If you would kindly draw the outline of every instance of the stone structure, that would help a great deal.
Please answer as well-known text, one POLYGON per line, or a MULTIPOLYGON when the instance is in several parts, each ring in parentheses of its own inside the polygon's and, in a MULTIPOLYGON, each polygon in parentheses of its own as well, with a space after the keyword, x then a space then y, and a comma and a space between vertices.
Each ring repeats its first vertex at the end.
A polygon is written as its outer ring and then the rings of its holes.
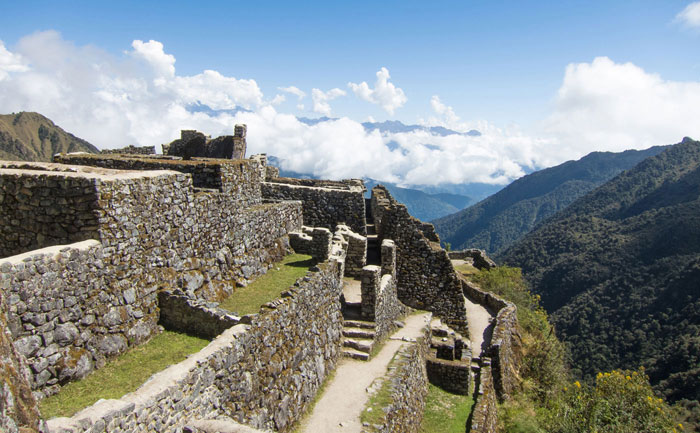
MULTIPOLYGON (((241 160, 199 158, 190 143, 203 141, 206 151, 245 148, 245 128, 237 128, 232 142, 211 140, 194 131, 182 131, 182 156, 137 154, 58 154, 54 161, 67 164, 3 163, 0 171, 0 428, 13 433, 23 431, 79 432, 206 431, 218 422, 241 423, 255 428, 289 431, 313 398, 325 377, 332 371, 349 337, 360 332, 376 342, 386 337, 409 306, 431 310, 456 331, 467 333, 463 293, 498 311, 486 374, 478 385, 484 396, 477 399, 476 427, 492 425, 496 398, 505 399, 517 386, 519 351, 515 307, 458 279, 432 227, 415 219, 382 188, 375 188, 367 209, 362 180, 332 181, 279 178, 277 170, 267 166, 265 154, 241 160), (99 402, 68 419, 54 419, 45 424, 39 417, 35 399, 54 393, 60 386, 102 366, 107 360, 159 332, 159 326, 214 339, 206 349, 154 376, 138 390, 117 400, 99 402), (269 268, 292 249, 313 255, 320 263, 257 314, 240 317, 215 303, 269 268), (361 278, 358 321, 343 318, 343 277, 361 278), (374 220, 379 238, 366 230, 368 219, 374 220)), ((391 381, 391 401, 379 431, 413 431, 420 424, 429 375, 435 383, 451 382, 460 391, 468 381, 460 363, 471 355, 459 334, 437 330, 433 339, 427 326, 425 338, 403 346, 387 379, 391 381)))
POLYGON ((153 377, 137 391, 117 400, 104 401, 85 409, 69 419, 56 418, 47 422, 53 433, 93 432, 95 428, 110 433, 121 433, 177 431, 191 420, 228 417, 252 427, 288 431, 293 422, 299 419, 328 373, 333 370, 339 356, 341 325, 339 296, 341 288, 342 263, 331 259, 303 277, 278 300, 267 304, 245 324, 241 323, 229 328, 199 353, 153 377))
POLYGON ((426 366, 430 383, 450 392, 457 394, 465 395, 469 393, 472 355, 468 340, 448 327, 440 323, 439 319, 434 319, 431 323, 431 330, 430 351, 427 357, 426 366))
POLYGON ((234 135, 222 136, 212 139, 200 132, 193 130, 181 130, 181 138, 163 146, 163 154, 180 157, 187 160, 195 157, 206 158, 229 159, 244 159, 246 151, 246 125, 235 125, 234 130, 234 135))
POLYGON ((490 359, 484 357, 481 361, 479 380, 476 385, 475 400, 473 409, 467 423, 470 427, 469 433, 496 433, 498 421, 497 410, 497 400, 491 372, 490 359))
POLYGON ((143 146, 139 147, 130 145, 123 148, 115 149, 105 149, 101 150, 101 154, 119 154, 142 155, 155 155, 156 151, 155 146, 143 146))
POLYGON ((396 245, 397 289, 399 300, 410 307, 429 310, 440 317, 445 323, 464 335, 468 335, 462 287, 447 254, 439 245, 439 240, 432 229, 432 225, 424 223, 410 216, 405 206, 395 201, 383 186, 377 186, 372 191, 371 209, 379 239, 392 239, 396 245))
POLYGON ((379 424, 365 427, 361 433, 415 433, 419 431, 424 409, 428 388, 428 378, 426 370, 426 357, 428 350, 428 342, 430 338, 430 329, 426 326, 424 335, 415 342, 406 345, 398 351, 394 360, 390 365, 388 375, 382 379, 388 381, 390 389, 389 398, 390 403, 381 409, 384 414, 383 419, 379 424))
POLYGON ((262 196, 267 199, 282 200, 300 200, 303 205, 303 222, 305 226, 324 227, 333 231, 338 224, 348 225, 353 232, 365 236, 366 232, 365 202, 364 197, 365 188, 361 180, 350 180, 339 182, 307 179, 275 178, 266 180, 262 185, 262 196))
MULTIPOLYGON (((173 171, 124 172, 73 166, 57 172, 59 166, 50 164, 34 164, 34 170, 0 169, 0 184, 21 184, 31 195, 52 185, 57 189, 76 178, 76 193, 89 193, 72 213, 88 208, 96 222, 94 227, 95 239, 11 257, 0 262, 0 286, 7 293, 9 325, 19 351, 27 358, 32 369, 31 385, 36 392, 53 393, 61 383, 81 377, 113 356, 149 338, 157 330, 158 314, 156 291, 177 287, 191 297, 214 302, 230 294, 236 286, 265 271, 288 251, 288 232, 300 229, 301 217, 300 202, 261 204, 260 196, 247 195, 242 203, 253 202, 255 206, 241 207, 242 200, 229 194, 212 192, 198 193, 192 188, 192 177, 173 171), (28 179, 47 179, 29 184, 28 179)), ((223 182, 222 190, 234 190, 223 182)), ((247 187, 241 188, 247 192, 255 189, 247 187)))
POLYGON ((448 252, 449 258, 455 260, 471 260, 474 267, 481 270, 486 269, 491 269, 496 267, 496 264, 486 254, 484 250, 473 248, 475 249, 468 249, 456 251, 452 251, 448 252))

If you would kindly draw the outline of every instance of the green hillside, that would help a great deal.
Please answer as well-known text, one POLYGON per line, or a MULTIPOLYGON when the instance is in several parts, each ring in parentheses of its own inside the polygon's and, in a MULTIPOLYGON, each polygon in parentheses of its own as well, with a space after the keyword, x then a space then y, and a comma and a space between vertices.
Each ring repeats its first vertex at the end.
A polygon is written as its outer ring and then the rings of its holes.
POLYGON ((617 368, 635 369, 644 366, 655 389, 671 401, 684 401, 689 406, 697 405, 700 395, 700 143, 687 138, 658 155, 648 158, 575 202, 505 251, 499 258, 504 263, 520 267, 549 312, 560 337, 569 343, 575 368, 586 377, 617 368))
POLYGON ((41 114, 30 112, 22 112, 15 114, 0 115, 0 160, 39 161, 50 162, 54 154, 62 152, 84 152, 95 153, 100 152, 97 148, 86 141, 66 132, 41 114))
POLYGON ((665 147, 653 147, 644 151, 630 150, 621 153, 603 152, 594 152, 577 161, 569 161, 557 166, 532 173, 515 181, 497 193, 472 206, 454 214, 432 221, 443 243, 450 243, 452 249, 475 248, 485 249, 489 254, 497 254, 521 238, 539 223, 567 206, 575 200, 623 171, 632 167, 647 157, 655 155, 662 151, 665 147))

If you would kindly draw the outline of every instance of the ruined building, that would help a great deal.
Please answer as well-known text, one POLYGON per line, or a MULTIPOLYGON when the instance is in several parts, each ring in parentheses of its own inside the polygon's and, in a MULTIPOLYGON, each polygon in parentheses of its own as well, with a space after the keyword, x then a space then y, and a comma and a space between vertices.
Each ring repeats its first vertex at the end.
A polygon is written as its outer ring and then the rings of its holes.
POLYGON ((497 399, 506 399, 517 384, 518 357, 515 307, 467 283, 456 274, 431 225, 416 220, 380 186, 366 200, 362 180, 328 181, 280 178, 276 169, 267 165, 264 154, 245 159, 245 126, 230 137, 211 140, 199 133, 186 131, 161 156, 144 152, 113 154, 58 154, 52 163, 0 163, 0 430, 10 432, 196 432, 199 420, 225 419, 259 429, 289 431, 300 418, 341 356, 368 359, 373 345, 390 335, 401 317, 413 308, 431 311, 442 323, 424 328, 424 338, 410 344, 403 354, 406 361, 395 371, 390 404, 378 431, 414 432, 420 424, 428 380, 465 394, 476 383, 477 400, 470 425, 473 432, 495 431, 497 399), (153 377, 137 391, 117 400, 101 401, 70 418, 42 419, 36 401, 57 392, 63 385, 80 378, 159 332, 159 326, 208 338, 213 341, 199 353, 153 377), (257 314, 242 316, 218 307, 216 303, 266 271, 291 251, 309 253, 319 263, 277 299, 264 305, 257 314), (469 348, 465 293, 496 311, 492 341, 486 349, 469 348), (365 342, 349 336, 348 327, 365 326, 365 342), (348 277, 359 281, 356 293, 347 288, 348 277))

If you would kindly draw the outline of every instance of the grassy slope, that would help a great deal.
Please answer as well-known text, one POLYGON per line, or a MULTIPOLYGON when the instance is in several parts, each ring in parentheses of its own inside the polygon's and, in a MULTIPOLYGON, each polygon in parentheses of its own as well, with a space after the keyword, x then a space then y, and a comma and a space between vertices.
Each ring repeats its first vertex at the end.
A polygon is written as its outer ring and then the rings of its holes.
POLYGON ((686 399, 697 401, 700 397, 700 295, 697 288, 700 277, 700 141, 685 140, 655 157, 651 157, 577 201, 505 252, 503 261, 520 266, 550 312, 560 336, 570 344, 575 366, 585 376, 591 377, 599 371, 645 366, 655 389, 672 401, 686 399))
POLYGON ((0 115, 0 158, 7 160, 40 161, 50 162, 54 153, 65 152, 84 152, 95 153, 100 152, 97 148, 86 141, 66 132, 41 114, 29 112, 23 112, 15 114, 0 115))
POLYGON ((198 352, 208 344, 208 340, 168 331, 164 332, 154 337, 148 342, 132 349, 109 362, 103 368, 93 372, 81 380, 67 384, 56 394, 41 401, 40 408, 42 415, 45 419, 61 416, 70 416, 101 399, 120 399, 124 394, 134 391, 152 375, 164 369, 185 359, 188 355, 198 352))
POLYGON ((261 306, 267 302, 277 299, 281 293, 291 286, 297 279, 305 275, 309 268, 315 263, 310 256, 301 254, 292 254, 284 258, 277 266, 255 280, 246 287, 236 289, 234 293, 222 302, 220 307, 236 312, 241 315, 258 313, 261 306))

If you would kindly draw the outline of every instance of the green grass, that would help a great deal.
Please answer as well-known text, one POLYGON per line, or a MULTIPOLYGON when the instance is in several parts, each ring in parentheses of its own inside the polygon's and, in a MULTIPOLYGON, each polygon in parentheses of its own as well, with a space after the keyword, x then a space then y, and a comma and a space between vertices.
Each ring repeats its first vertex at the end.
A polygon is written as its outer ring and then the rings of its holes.
POLYGON ((371 425, 381 423, 386 415, 383 409, 392 403, 391 393, 392 389, 389 374, 390 369, 398 362, 399 350, 393 356, 387 367, 387 373, 382 377, 374 380, 381 380, 381 386, 375 393, 370 396, 365 408, 361 413, 360 418, 361 422, 370 424, 371 425))
POLYGON ((149 342, 131 349, 127 352, 110 361, 102 368, 93 372, 81 380, 67 384, 56 394, 45 399, 40 402, 40 410, 45 419, 56 417, 70 417, 80 410, 93 404, 100 399, 117 399, 141 386, 150 376, 166 368, 183 360, 189 355, 197 352, 209 344, 208 340, 169 331, 165 331, 153 337, 149 342))
POLYGON ((473 405, 473 400, 471 396, 453 394, 443 390, 435 385, 429 384, 429 392, 426 401, 426 405, 420 431, 422 433, 464 433, 466 428, 466 422, 473 405))
POLYGON ((467 276, 478 273, 479 271, 478 269, 471 265, 466 263, 462 264, 453 266, 455 270, 460 273, 466 276, 467 276))
POLYGON ((309 255, 299 254, 290 254, 265 274, 259 277, 246 287, 239 288, 221 303, 220 307, 242 315, 258 313, 262 305, 279 297, 281 293, 287 289, 299 278, 305 275, 308 269, 316 263, 309 255))

